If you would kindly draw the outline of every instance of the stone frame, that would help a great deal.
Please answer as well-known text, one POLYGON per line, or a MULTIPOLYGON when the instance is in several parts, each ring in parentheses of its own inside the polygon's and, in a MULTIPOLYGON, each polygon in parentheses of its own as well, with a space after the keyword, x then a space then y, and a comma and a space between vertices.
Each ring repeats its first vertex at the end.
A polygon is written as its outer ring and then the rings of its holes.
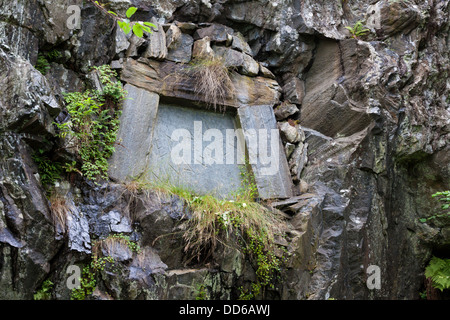
MULTIPOLYGON (((238 57, 237 61, 250 61, 253 71, 252 73, 237 71, 242 69, 236 68, 230 75, 230 79, 237 91, 224 98, 218 109, 225 112, 231 112, 236 114, 236 121, 244 133, 246 154, 252 155, 258 160, 250 164, 258 189, 260 199, 281 199, 293 197, 293 184, 283 144, 279 135, 279 131, 273 108, 280 103, 281 89, 272 75, 245 52, 238 52, 229 46, 212 47, 233 58, 238 57), (278 132, 278 144, 270 145, 278 148, 277 169, 272 174, 268 174, 266 168, 261 165, 261 158, 259 153, 255 153, 252 147, 253 137, 248 132, 259 132, 264 131, 278 132)), ((133 175, 128 168, 135 167, 136 171, 143 172, 145 165, 137 159, 143 159, 146 164, 151 151, 142 146, 152 144, 154 135, 153 131, 158 117, 158 108, 161 101, 182 101, 182 104, 214 112, 208 105, 207 99, 195 91, 195 81, 185 70, 190 67, 186 61, 172 61, 167 58, 167 53, 163 45, 164 28, 160 28, 152 34, 151 44, 144 57, 132 58, 125 58, 121 67, 121 80, 126 83, 125 88, 134 100, 125 100, 121 122, 130 121, 133 131, 148 134, 142 141, 135 141, 130 149, 138 148, 136 152, 131 156, 125 152, 123 148, 117 148, 115 153, 110 160, 110 177, 119 181, 123 181, 133 175), (133 110, 129 115, 127 109, 133 110), (160 41, 162 46, 156 46, 160 41)), ((135 133, 119 129, 118 140, 120 144, 127 144, 135 133)), ((198 43, 207 44, 207 49, 212 50, 209 46, 209 38, 205 37, 195 41, 193 47, 195 52, 198 43)), ((191 58, 194 53, 187 53, 191 58)))

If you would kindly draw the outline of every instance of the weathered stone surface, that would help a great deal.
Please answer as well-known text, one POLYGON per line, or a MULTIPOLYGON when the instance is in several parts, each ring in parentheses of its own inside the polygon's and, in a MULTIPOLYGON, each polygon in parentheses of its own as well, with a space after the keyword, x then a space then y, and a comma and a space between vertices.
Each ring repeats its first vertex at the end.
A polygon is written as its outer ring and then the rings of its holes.
POLYGON ((1 133, 0 138, 0 262, 0 285, 2 289, 0 293, 1 299, 33 299, 33 288, 37 288, 50 270, 50 262, 54 257, 63 244, 60 240, 55 239, 55 232, 46 197, 41 188, 40 181, 35 177, 36 168, 31 158, 33 152, 20 134, 12 133, 1 133))
POLYGON ((151 19, 153 24, 157 25, 157 30, 155 30, 150 34, 148 39, 149 43, 144 56, 146 58, 151 58, 159 60, 162 60, 166 58, 168 53, 167 48, 166 40, 166 36, 162 25, 158 24, 155 19, 151 19))
POLYGON ((368 7, 367 10, 368 17, 367 22, 368 27, 373 29, 379 35, 383 34, 386 37, 401 32, 406 34, 416 27, 424 17, 418 6, 412 3, 406 1, 404 2, 393 2, 384 0, 376 3, 368 7))
POLYGON ((194 34, 194 39, 197 40, 203 38, 207 36, 211 39, 211 41, 220 43, 221 42, 226 42, 228 39, 228 35, 233 35, 234 31, 232 28, 219 24, 214 23, 207 27, 198 29, 194 34))
POLYGON ((299 111, 298 107, 294 104, 289 103, 287 102, 283 102, 283 103, 276 107, 275 110, 275 114, 276 118, 278 121, 287 119, 289 117, 299 112, 299 111))
POLYGON ((151 147, 158 109, 159 102, 159 98, 158 94, 127 84, 124 89, 128 92, 128 99, 124 102, 122 114, 120 119, 121 125, 118 134, 117 140, 120 144, 116 147, 116 151, 111 158, 109 162, 110 163, 109 176, 120 181, 124 181, 133 177, 137 177, 144 173, 148 167, 148 161, 149 151, 151 147))
POLYGON ((259 74, 259 64, 250 56, 246 54, 230 48, 221 46, 213 46, 213 49, 216 55, 223 58, 225 66, 228 68, 234 68, 238 70, 241 74, 251 76, 255 76, 259 74))
POLYGON ((175 105, 160 104, 154 135, 151 145, 151 153, 144 177, 148 180, 153 181, 163 180, 175 185, 181 186, 204 195, 209 193, 221 198, 229 198, 241 187, 241 176, 238 164, 243 162, 239 157, 243 155, 243 151, 238 149, 239 145, 227 137, 227 130, 235 131, 234 117, 230 115, 208 111, 198 110, 175 105), (236 159, 228 159, 227 154, 234 154, 236 159))
MULTIPOLYGON (((81 19, 82 23, 80 23, 81 30, 73 35, 69 40, 71 48, 72 57, 71 62, 75 64, 77 70, 83 73, 88 73, 93 65, 108 64, 115 54, 115 38, 114 27, 116 22, 110 17, 105 15, 101 12, 91 3, 87 2, 85 5, 81 6, 81 19)), ((61 13, 65 21, 67 18, 67 13, 61 13)), ((66 26, 64 21, 61 26, 70 31, 66 26)), ((62 9, 67 10, 66 5, 62 5, 62 9)))
POLYGON ((300 142, 301 138, 301 136, 297 127, 298 126, 293 126, 288 122, 284 122, 279 125, 281 136, 284 140, 285 140, 290 143, 295 143, 293 144, 300 142))
POLYGON ((182 33, 180 29, 173 24, 172 24, 167 32, 166 37, 166 42, 168 50, 166 59, 172 61, 176 62, 187 63, 191 60, 192 56, 192 49, 194 40, 190 35, 182 33))
POLYGON ((214 56, 214 52, 212 48, 211 49, 210 39, 209 37, 205 37, 203 38, 195 41, 193 45, 192 56, 194 59, 197 58, 207 58, 212 57, 214 56))
MULTIPOLYGON (((198 101, 209 102, 202 95, 195 93, 195 84, 193 80, 189 75, 189 70, 182 66, 178 66, 174 63, 169 61, 163 62, 148 60, 144 62, 143 60, 137 61, 128 59, 124 64, 124 69, 122 73, 122 80, 134 85, 167 97, 172 97, 185 99, 191 101, 198 101)), ((274 105, 279 102, 280 94, 278 83, 274 80, 260 77, 249 77, 235 73, 230 76, 235 89, 235 94, 225 98, 224 106, 240 107, 238 106, 265 104, 270 105, 274 105)))
POLYGON ((54 96, 49 84, 44 76, 38 71, 33 68, 29 62, 19 57, 14 57, 6 53, 0 49, 0 85, 2 89, 2 94, 0 97, 0 123, 3 130, 12 130, 19 132, 44 135, 53 133, 52 120, 61 112, 61 107, 54 96))
POLYGON ((250 106, 238 108, 238 113, 248 148, 249 158, 258 188, 259 196, 264 199, 273 198, 288 198, 292 196, 292 184, 288 166, 277 127, 275 117, 271 106, 250 106))
MULTIPOLYGON (((342 76, 347 77, 353 76, 348 69, 344 73, 340 59, 341 54, 338 43, 333 41, 324 41, 319 44, 317 54, 306 81, 306 94, 302 102, 301 117, 301 125, 318 131, 329 137, 334 137, 338 135, 348 136, 368 127, 370 120, 366 112, 365 105, 357 104, 348 97, 345 89, 339 84, 339 80, 342 76)), ((352 46, 352 41, 347 44, 352 46)))
POLYGON ((305 83, 301 80, 296 77, 291 77, 285 84, 282 88, 284 96, 286 100, 293 104, 302 104, 303 99, 305 95, 305 83))
POLYGON ((294 177, 296 182, 299 182, 301 177, 302 172, 308 160, 308 154, 307 152, 308 148, 308 144, 306 143, 302 143, 301 141, 293 152, 289 161, 289 165, 291 172, 294 177))
POLYGON ((130 47, 130 43, 127 37, 121 28, 117 28, 116 30, 115 41, 115 52, 116 56, 125 51, 130 47))
POLYGON ((243 37, 241 33, 237 32, 232 35, 232 41, 231 48, 242 52, 247 54, 251 56, 253 55, 253 53, 250 47, 243 37))

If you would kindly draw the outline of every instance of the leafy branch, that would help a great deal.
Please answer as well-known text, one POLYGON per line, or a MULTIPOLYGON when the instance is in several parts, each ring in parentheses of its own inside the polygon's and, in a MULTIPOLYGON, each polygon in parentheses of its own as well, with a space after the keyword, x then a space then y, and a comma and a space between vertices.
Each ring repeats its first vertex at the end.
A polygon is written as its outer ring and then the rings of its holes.
POLYGON ((152 33, 152 28, 158 28, 155 24, 148 22, 130 22, 131 17, 135 14, 138 9, 135 7, 130 7, 126 12, 126 17, 119 16, 116 12, 106 9, 102 4, 97 1, 89 0, 92 3, 100 10, 115 20, 120 28, 124 31, 125 34, 129 34, 132 31, 137 37, 142 38, 144 33, 144 31, 148 33, 152 33))

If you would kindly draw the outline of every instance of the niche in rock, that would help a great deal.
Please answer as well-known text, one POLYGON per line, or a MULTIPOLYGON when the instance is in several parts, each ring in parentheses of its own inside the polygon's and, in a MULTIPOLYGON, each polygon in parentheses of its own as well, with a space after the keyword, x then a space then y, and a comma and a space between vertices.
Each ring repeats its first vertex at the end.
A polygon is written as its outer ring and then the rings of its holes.
POLYGON ((128 84, 124 87, 128 92, 128 98, 124 103, 116 150, 110 161, 109 177, 119 181, 138 179, 164 185, 169 184, 186 188, 200 194, 210 194, 222 198, 232 198, 242 186, 242 175, 254 174, 259 196, 264 199, 273 198, 283 198, 291 196, 291 183, 286 160, 281 144, 275 118, 271 106, 254 106, 235 108, 228 108, 227 112, 216 112, 212 110, 200 108, 185 100, 167 100, 155 93, 128 84))

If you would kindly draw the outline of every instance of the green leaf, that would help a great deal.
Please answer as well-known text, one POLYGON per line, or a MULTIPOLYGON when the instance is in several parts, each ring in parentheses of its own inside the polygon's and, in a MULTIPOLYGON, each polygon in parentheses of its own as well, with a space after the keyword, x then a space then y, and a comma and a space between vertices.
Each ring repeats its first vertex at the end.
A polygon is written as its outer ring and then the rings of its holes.
POLYGON ((133 16, 137 10, 137 8, 135 7, 131 7, 127 10, 126 14, 127 18, 131 18, 131 16, 133 16))
POLYGON ((141 24, 139 24, 143 30, 147 32, 148 33, 152 33, 152 32, 151 28, 148 27, 141 24))
POLYGON ((143 24, 150 27, 156 28, 158 27, 154 24, 149 22, 143 22, 143 24))
POLYGON ((112 11, 109 11, 107 12, 116 16, 118 16, 117 13, 116 13, 112 11))
POLYGON ((117 21, 117 22, 119 26, 124 32, 125 34, 129 34, 130 33, 132 29, 129 23, 122 21, 117 21))
POLYGON ((427 221, 427 219, 426 218, 422 218, 418 220, 421 222, 424 223, 428 222, 427 221))
POLYGON ((141 25, 139 24, 135 24, 133 27, 133 32, 137 37, 142 38, 143 36, 143 30, 141 25))

